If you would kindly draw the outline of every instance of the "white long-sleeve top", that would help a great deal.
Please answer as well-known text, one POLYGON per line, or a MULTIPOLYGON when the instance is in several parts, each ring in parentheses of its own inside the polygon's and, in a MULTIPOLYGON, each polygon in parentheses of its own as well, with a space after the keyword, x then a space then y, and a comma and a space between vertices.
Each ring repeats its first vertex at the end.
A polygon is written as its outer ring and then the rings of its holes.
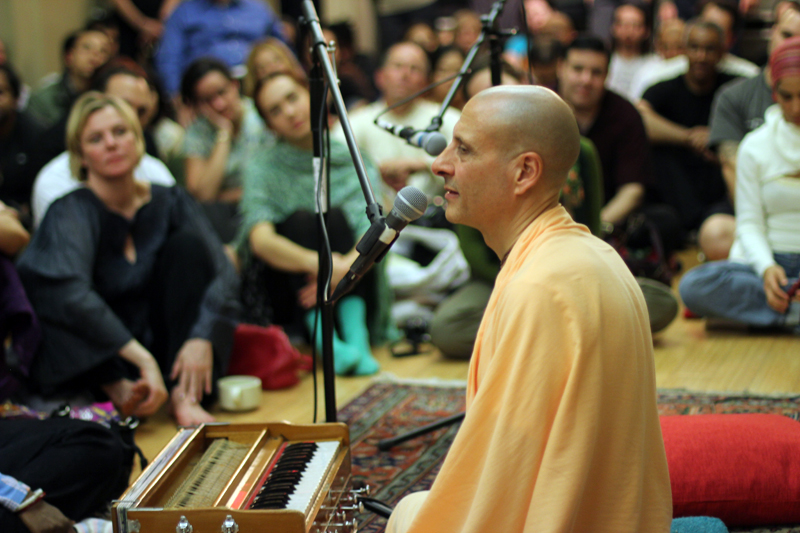
POLYGON ((775 264, 773 253, 800 253, 800 127, 785 120, 779 106, 773 105, 765 112, 765 124, 745 136, 738 150, 736 186, 736 239, 730 253, 730 260, 751 265, 761 277, 767 268, 775 264))

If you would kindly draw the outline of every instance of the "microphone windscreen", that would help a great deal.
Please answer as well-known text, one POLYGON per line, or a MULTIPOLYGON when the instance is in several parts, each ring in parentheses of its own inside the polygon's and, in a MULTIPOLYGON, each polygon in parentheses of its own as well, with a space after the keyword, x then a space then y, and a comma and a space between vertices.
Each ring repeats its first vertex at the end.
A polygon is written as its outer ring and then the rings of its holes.
POLYGON ((392 211, 396 211, 397 214, 409 222, 418 219, 425 213, 428 204, 428 200, 425 194, 414 186, 407 186, 399 191, 395 200, 392 211))
POLYGON ((425 141, 422 148, 430 155, 437 156, 443 152, 447 145, 447 140, 440 132, 432 132, 425 141))

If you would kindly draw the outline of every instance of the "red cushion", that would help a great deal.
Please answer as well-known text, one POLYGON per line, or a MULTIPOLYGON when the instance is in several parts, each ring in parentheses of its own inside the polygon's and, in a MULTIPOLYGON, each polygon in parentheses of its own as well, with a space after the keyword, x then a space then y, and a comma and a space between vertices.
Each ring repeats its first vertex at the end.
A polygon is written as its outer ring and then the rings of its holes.
POLYGON ((728 526, 744 526, 800 523, 800 423, 784 416, 769 414, 712 414, 705 415, 661 416, 661 423, 672 487, 674 516, 710 516, 719 518, 728 526))

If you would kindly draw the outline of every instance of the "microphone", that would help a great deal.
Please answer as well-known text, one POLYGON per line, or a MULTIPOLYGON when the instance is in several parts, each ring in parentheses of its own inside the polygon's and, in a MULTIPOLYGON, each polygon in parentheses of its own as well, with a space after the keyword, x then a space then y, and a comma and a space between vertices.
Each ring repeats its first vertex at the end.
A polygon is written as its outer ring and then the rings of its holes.
POLYGON ((409 145, 421 148, 431 156, 437 156, 447 147, 447 141, 443 135, 436 131, 417 130, 409 126, 404 126, 396 125, 376 119, 375 124, 385 130, 398 137, 405 139, 409 145))
POLYGON ((381 260, 397 238, 399 233, 408 223, 421 217, 427 208, 428 199, 420 190, 414 187, 408 186, 400 190, 397 195, 392 209, 386 218, 375 220, 370 228, 355 247, 359 255, 352 265, 349 271, 339 283, 333 293, 331 300, 333 303, 352 289, 373 264, 381 260))

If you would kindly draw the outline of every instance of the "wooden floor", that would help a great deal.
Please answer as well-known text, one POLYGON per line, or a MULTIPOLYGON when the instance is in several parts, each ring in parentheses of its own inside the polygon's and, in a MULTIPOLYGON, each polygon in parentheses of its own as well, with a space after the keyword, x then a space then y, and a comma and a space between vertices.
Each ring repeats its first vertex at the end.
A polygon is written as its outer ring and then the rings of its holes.
MULTIPOLYGON (((735 329, 707 328, 704 320, 685 320, 681 314, 669 327, 655 336, 656 379, 658 388, 681 388, 696 391, 727 392, 746 392, 763 394, 800 393, 800 337, 782 334, 755 334, 735 329)), ((297 387, 282 391, 263 392, 261 407, 255 411, 235 414, 213 410, 219 421, 244 422, 263 422, 285 420, 295 423, 311 423, 314 403, 312 379, 308 374, 297 387)), ((405 378, 430 378, 466 380, 467 362, 446 360, 433 350, 427 354, 394 359, 386 349, 375 349, 383 371, 405 378)), ((148 459, 152 459, 175 433, 175 426, 163 411, 143 423, 137 431, 136 439, 148 459)), ((342 406, 369 385, 373 378, 336 378, 337 405, 342 406)), ((681 257, 687 269, 697 263, 692 253, 681 257)), ((325 420, 322 402, 322 386, 320 377, 319 421, 325 420)))

